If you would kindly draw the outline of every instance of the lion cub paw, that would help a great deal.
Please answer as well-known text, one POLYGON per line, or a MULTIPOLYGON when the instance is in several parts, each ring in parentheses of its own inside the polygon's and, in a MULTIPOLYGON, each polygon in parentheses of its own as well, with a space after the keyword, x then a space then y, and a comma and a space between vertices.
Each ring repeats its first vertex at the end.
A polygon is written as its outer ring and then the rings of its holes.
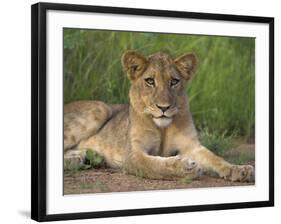
POLYGON ((184 158, 178 157, 177 158, 181 163, 181 167, 182 171, 184 174, 184 176, 187 176, 193 179, 200 177, 202 174, 202 167, 195 161, 188 158, 184 158))
POLYGON ((64 170, 68 170, 77 169, 84 163, 84 159, 80 152, 81 151, 75 150, 68 150, 64 155, 64 170))
POLYGON ((255 178, 254 169, 254 167, 250 165, 233 165, 230 167, 230 171, 229 175, 224 177, 226 179, 235 182, 254 182, 255 178))

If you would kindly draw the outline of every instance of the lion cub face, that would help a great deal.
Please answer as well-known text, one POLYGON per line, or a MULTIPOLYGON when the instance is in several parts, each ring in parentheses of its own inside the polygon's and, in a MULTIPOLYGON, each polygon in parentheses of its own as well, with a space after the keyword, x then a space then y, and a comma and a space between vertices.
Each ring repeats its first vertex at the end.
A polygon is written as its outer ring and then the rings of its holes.
POLYGON ((153 54, 147 58, 137 52, 131 51, 127 51, 123 54, 122 61, 123 67, 131 81, 130 98, 131 104, 137 112, 148 115, 155 123, 159 127, 167 127, 173 120, 174 116, 180 111, 182 105, 185 98, 185 84, 192 76, 196 68, 196 57, 193 53, 183 55, 173 60, 168 54, 160 53, 153 54))

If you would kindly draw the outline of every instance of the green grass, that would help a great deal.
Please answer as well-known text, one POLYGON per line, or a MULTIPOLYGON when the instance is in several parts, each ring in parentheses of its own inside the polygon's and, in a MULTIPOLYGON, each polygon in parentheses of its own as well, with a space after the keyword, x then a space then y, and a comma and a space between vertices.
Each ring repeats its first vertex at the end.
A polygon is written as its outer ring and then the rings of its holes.
POLYGON ((76 100, 101 100, 110 103, 128 103, 129 82, 123 72, 121 67, 120 58, 125 49, 131 49, 139 51, 146 55, 161 51, 169 53, 175 57, 187 52, 195 52, 199 59, 199 68, 197 74, 188 86, 187 91, 190 100, 190 104, 196 127, 201 130, 208 128, 208 132, 229 135, 233 133, 246 138, 254 136, 255 120, 255 42, 254 38, 223 37, 215 36, 184 35, 128 32, 118 32, 72 29, 64 29, 64 102, 67 103, 76 100))
POLYGON ((93 168, 99 168, 105 165, 105 161, 103 156, 102 156, 96 152, 91 150, 87 150, 86 153, 85 159, 82 163, 76 159, 64 159, 64 170, 65 170, 67 174, 72 176, 76 174, 79 170, 85 170, 93 168))
POLYGON ((99 154, 96 152, 91 150, 87 150, 86 153, 85 161, 85 165, 89 166, 89 168, 99 168, 105 164, 104 157, 99 154))
POLYGON ((244 165, 250 162, 255 161, 255 153, 253 152, 248 152, 244 153, 240 153, 240 154, 236 156, 228 157, 226 159, 227 161, 233 164, 242 165, 244 165))
POLYGON ((181 178, 178 182, 181 184, 191 184, 192 183, 192 179, 187 177, 183 177, 185 178, 181 178))
POLYGON ((227 131, 225 131, 222 133, 221 133, 217 131, 210 132, 207 128, 203 128, 205 129, 201 130, 200 135, 199 137, 202 144, 207 148, 214 152, 218 155, 223 156, 223 155, 227 150, 235 147, 237 143, 236 139, 237 137, 236 133, 227 133, 227 131))

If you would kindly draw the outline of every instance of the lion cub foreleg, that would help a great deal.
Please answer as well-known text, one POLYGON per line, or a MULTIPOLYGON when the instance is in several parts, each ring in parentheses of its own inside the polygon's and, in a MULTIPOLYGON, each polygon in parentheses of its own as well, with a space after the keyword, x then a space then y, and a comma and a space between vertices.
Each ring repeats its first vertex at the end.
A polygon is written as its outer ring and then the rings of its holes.
POLYGON ((242 181, 240 182, 254 181, 254 170, 253 166, 247 165, 237 165, 231 164, 226 161, 222 158, 216 155, 209 150, 205 147, 201 145, 201 146, 195 148, 190 150, 187 150, 185 154, 186 156, 190 157, 196 161, 202 166, 204 170, 212 170, 216 172, 220 177, 231 181, 242 181))
POLYGON ((129 155, 125 161, 123 166, 125 170, 129 173, 134 175, 152 179, 170 179, 170 180, 181 177, 189 177, 192 179, 198 177, 201 173, 201 169, 197 163, 187 158, 182 158, 178 156, 168 157, 152 156, 141 150, 133 150, 129 155))

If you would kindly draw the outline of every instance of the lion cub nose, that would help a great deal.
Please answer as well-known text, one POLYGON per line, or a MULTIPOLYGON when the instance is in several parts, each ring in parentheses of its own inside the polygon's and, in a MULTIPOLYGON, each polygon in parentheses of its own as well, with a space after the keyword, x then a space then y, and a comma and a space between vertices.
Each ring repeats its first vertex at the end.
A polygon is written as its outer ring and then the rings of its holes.
POLYGON ((156 104, 157 107, 162 110, 163 113, 169 109, 170 107, 170 105, 162 105, 156 104))

